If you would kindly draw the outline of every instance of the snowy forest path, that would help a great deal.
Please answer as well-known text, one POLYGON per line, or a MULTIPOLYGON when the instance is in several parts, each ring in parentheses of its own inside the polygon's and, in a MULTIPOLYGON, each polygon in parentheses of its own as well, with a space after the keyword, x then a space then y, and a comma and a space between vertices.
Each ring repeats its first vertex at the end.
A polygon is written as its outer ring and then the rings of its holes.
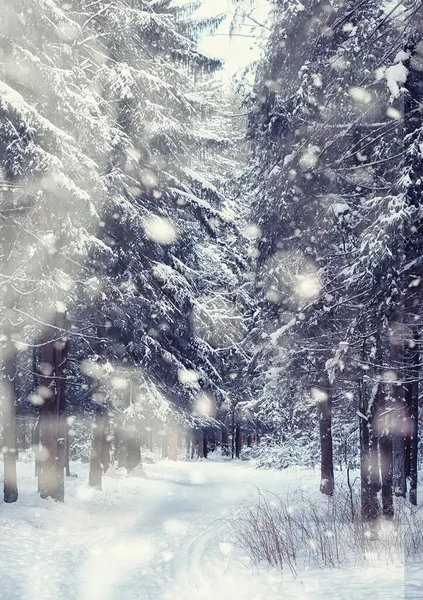
POLYGON ((252 464, 241 461, 206 461, 192 462, 163 461, 145 466, 146 478, 138 477, 105 476, 101 492, 88 487, 88 465, 75 464, 71 467, 79 477, 67 479, 65 504, 42 500, 37 495, 32 463, 19 463, 20 499, 13 505, 0 504, 0 600, 204 600, 226 600, 250 598, 258 600, 322 599, 354 600, 371 593, 374 600, 389 598, 395 600, 420 598, 419 566, 400 566, 386 570, 347 567, 339 570, 328 570, 323 578, 321 569, 311 568, 295 580, 287 573, 281 574, 273 570, 253 571, 244 552, 232 545, 230 525, 234 512, 246 502, 256 501, 257 488, 285 495, 300 488, 310 494, 317 489, 318 476, 311 470, 295 468, 278 471, 255 470, 252 464), (409 592, 404 592, 404 581, 408 582, 409 592))
POLYGON ((0 554, 9 558, 0 562, 0 600, 100 600, 159 600, 178 594, 178 598, 187 599, 198 593, 200 598, 208 598, 214 583, 203 574, 202 564, 209 562, 208 552, 215 553, 226 526, 223 519, 251 493, 252 487, 248 482, 241 483, 245 473, 252 468, 243 464, 206 461, 173 463, 169 460, 145 466, 147 477, 121 477, 117 471, 115 477, 105 476, 101 493, 87 486, 87 465, 75 464, 71 466, 77 477, 67 479, 65 504, 42 500, 37 495, 32 463, 19 463, 20 497, 15 505, 1 505, 3 522, 0 533, 0 554))

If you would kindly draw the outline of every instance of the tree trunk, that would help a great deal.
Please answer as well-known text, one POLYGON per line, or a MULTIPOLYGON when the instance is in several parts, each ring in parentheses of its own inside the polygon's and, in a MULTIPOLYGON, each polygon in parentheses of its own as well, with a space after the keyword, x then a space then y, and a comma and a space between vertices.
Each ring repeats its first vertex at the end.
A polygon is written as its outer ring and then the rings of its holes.
POLYGON ((168 435, 162 435, 162 441, 161 439, 162 445, 162 458, 168 458, 169 452, 168 454, 169 447, 169 443, 168 445, 169 440, 168 439, 168 435))
MULTIPOLYGON (((17 450, 16 435, 15 394, 16 354, 16 352, 10 337, 11 333, 9 330, 6 334, 8 338, 4 352, 4 378, 2 383, 3 407, 3 444, 4 466, 4 502, 9 503, 17 502, 18 496, 16 465, 17 450)), ((8 319, 7 314, 4 318, 8 319)))
POLYGON ((392 489, 393 487, 393 472, 392 449, 392 440, 389 434, 383 433, 380 437, 379 444, 381 459, 382 494, 382 507, 383 515, 387 517, 393 517, 394 514, 392 489))
POLYGON ((125 438, 125 442, 127 450, 127 467, 128 471, 131 471, 139 465, 141 464, 141 448, 140 437, 138 431, 133 427, 128 431, 126 433, 125 438))
POLYGON ((323 392, 321 401, 318 402, 319 426, 321 453, 321 476, 320 491, 325 494, 331 496, 334 490, 334 477, 333 458, 332 435, 332 392, 331 387, 327 385, 323 392))
POLYGON ((109 467, 111 463, 111 436, 110 425, 109 410, 107 406, 104 406, 104 419, 103 438, 101 448, 101 461, 103 472, 106 472, 109 467))
POLYGON ((379 444, 377 419, 378 419, 380 401, 382 390, 379 384, 377 390, 367 411, 368 420, 369 442, 369 465, 370 487, 370 510, 369 515, 371 520, 375 520, 380 512, 380 507, 377 495, 381 488, 378 445, 379 444))
POLYGON ((190 437, 191 449, 190 456, 192 460, 195 459, 195 454, 197 445, 196 440, 195 430, 193 431, 191 431, 190 437))
POLYGON ((198 449, 198 456, 200 459, 204 458, 204 434, 203 430, 200 430, 200 431, 197 443, 198 449))
POLYGON ((170 460, 177 461, 178 455, 178 436, 177 432, 174 432, 170 434, 169 443, 169 456, 170 460))
POLYGON ((123 432, 121 422, 120 424, 118 420, 117 426, 115 432, 115 436, 116 452, 118 467, 120 468, 122 467, 127 468, 127 451, 126 446, 124 440, 123 432))
POLYGON ((209 440, 209 452, 213 452, 212 453, 216 450, 216 435, 214 430, 212 430, 209 437, 208 442, 209 440))
POLYGON ((36 421, 35 426, 33 432, 33 447, 35 459, 35 476, 37 477, 38 493, 41 489, 41 465, 40 442, 40 417, 38 417, 36 421))
POLYGON ((385 517, 392 518, 394 514, 393 499, 393 461, 392 438, 390 430, 390 415, 386 415, 386 398, 384 394, 381 404, 381 412, 383 416, 381 418, 379 443, 381 467, 382 499, 382 512, 385 517))
POLYGON ((209 450, 208 447, 208 437, 207 433, 203 433, 203 457, 206 458, 207 458, 209 450))
POLYGON ((418 344, 419 344, 419 336, 417 330, 413 330, 413 344, 409 357, 410 366, 409 373, 410 380, 408 383, 408 397, 406 398, 408 417, 408 424, 406 450, 407 452, 406 473, 409 478, 410 485, 409 492, 409 497, 410 503, 416 506, 417 502, 418 466, 418 426, 419 420, 418 416, 419 390, 419 364, 420 356, 418 344))
POLYGON ((66 428, 65 449, 65 475, 69 478, 71 474, 70 469, 70 444, 69 429, 66 423, 66 428))
POLYGON ((392 440, 392 484, 395 495, 405 498, 407 493, 405 474, 405 434, 404 421, 406 416, 405 412, 403 386, 395 381, 391 387, 393 410, 391 414, 390 424, 390 428, 392 440))
POLYGON ((379 330, 376 335, 376 358, 378 373, 377 409, 375 420, 375 426, 377 422, 377 429, 379 438, 379 442, 382 500, 382 514, 388 518, 392 518, 394 514, 393 499, 393 467, 392 444, 391 428, 390 423, 391 419, 390 406, 387 405, 383 381, 383 361, 381 335, 379 330))
POLYGON ((102 462, 103 446, 105 427, 105 408, 103 404, 96 403, 95 414, 93 425, 93 435, 90 461, 89 480, 89 485, 98 490, 102 490, 102 479, 103 467, 102 462))
POLYGON ((229 445, 228 432, 226 427, 224 427, 222 431, 222 455, 227 456, 229 456, 229 445))
POLYGON ((231 456, 233 460, 235 458, 236 450, 236 439, 235 441, 236 435, 235 414, 235 405, 232 405, 231 418, 231 431, 232 435, 231 442, 231 456))
MULTIPOLYGON (((57 459, 58 495, 56 499, 62 502, 64 501, 64 490, 66 458, 66 441, 68 428, 66 416, 66 393, 67 371, 68 340, 64 333, 59 335, 54 344, 55 364, 55 379, 58 409, 57 459)), ((56 313, 56 326, 63 330, 65 329, 65 317, 63 313, 56 313)))
POLYGON ((361 489, 361 512, 362 520, 367 521, 371 520, 371 492, 370 469, 370 439, 367 415, 367 402, 363 379, 361 378, 358 391, 359 395, 359 422, 360 444, 360 467, 361 489))
POLYGON ((379 507, 377 497, 379 474, 377 446, 377 438, 375 434, 374 419, 376 405, 377 391, 369 406, 363 379, 362 377, 359 382, 360 438, 360 460, 361 482, 361 515, 363 521, 375 521, 379 513, 379 507))
POLYGON ((235 429, 235 454, 236 458, 240 458, 240 454, 242 449, 242 431, 240 425, 237 425, 235 429))
POLYGON ((155 451, 154 450, 153 439, 153 432, 151 427, 147 432, 148 442, 148 447, 151 452, 155 451))
MULTIPOLYGON (((65 390, 64 386, 66 375, 66 353, 67 339, 62 335, 57 335, 57 330, 47 326, 44 335, 44 340, 42 362, 42 385, 38 390, 44 401, 40 413, 40 434, 42 458, 40 473, 40 494, 42 498, 51 497, 59 501, 64 501, 64 459, 65 451, 64 410, 65 390)), ((55 321, 61 328, 63 324, 62 319, 56 317, 55 321)))

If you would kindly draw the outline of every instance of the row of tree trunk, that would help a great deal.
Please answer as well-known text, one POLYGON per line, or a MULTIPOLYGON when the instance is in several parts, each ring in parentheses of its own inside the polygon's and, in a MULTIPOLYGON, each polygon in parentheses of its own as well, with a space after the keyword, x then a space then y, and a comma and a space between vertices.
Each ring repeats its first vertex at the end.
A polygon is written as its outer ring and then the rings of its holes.
MULTIPOLYGON (((56 312, 51 318, 44 330, 43 337, 33 348, 34 402, 41 405, 38 419, 34 428, 32 441, 35 454, 35 471, 38 481, 38 489, 42 498, 50 498, 64 502, 64 477, 70 475, 68 425, 66 415, 66 392, 68 344, 64 314, 56 312)), ((3 395, 5 399, 4 410, 3 444, 4 460, 4 502, 15 502, 18 497, 16 469, 17 448, 16 437, 16 394, 15 385, 17 352, 12 339, 11 320, 6 318, 4 360, 3 395)), ((97 402, 95 406, 89 476, 89 485, 101 490, 103 473, 108 469, 111 461, 111 439, 109 409, 105 403, 97 402)), ((240 424, 232 423, 231 448, 228 429, 223 427, 221 440, 217 441, 215 433, 202 430, 188 434, 186 442, 188 458, 204 458, 220 444, 225 455, 239 458, 242 447, 246 441, 250 446, 253 442, 253 435, 246 436, 240 424)), ((119 466, 131 471, 141 464, 141 437, 135 424, 121 425, 115 435, 115 445, 119 466)), ((175 432, 162 437, 162 455, 175 461, 178 456, 178 436, 175 432)), ((151 430, 149 443, 154 443, 151 430)), ((101 394, 96 392, 95 397, 101 399, 101 394)))
MULTIPOLYGON (((419 338, 417 330, 413 330, 413 340, 404 346, 399 344, 392 346, 390 355, 391 361, 397 368, 391 371, 383 368, 381 341, 380 334, 376 334, 375 343, 376 348, 375 357, 378 368, 371 390, 362 373, 358 379, 358 405, 360 453, 361 505, 362 520, 373 521, 381 514, 391 519, 394 514, 393 495, 406 497, 408 484, 409 501, 413 505, 417 505, 418 460, 419 384, 419 338), (380 502, 378 496, 381 491, 380 502)), ((332 438, 332 401, 333 389, 330 384, 326 384, 322 398, 318 405, 321 454, 321 492, 332 496, 334 489, 333 445, 332 438)))

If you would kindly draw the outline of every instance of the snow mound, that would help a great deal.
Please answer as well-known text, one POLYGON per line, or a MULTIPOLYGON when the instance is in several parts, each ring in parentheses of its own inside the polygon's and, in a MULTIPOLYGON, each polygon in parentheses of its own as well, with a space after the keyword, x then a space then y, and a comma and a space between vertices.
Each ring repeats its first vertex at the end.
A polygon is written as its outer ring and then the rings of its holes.
POLYGON ((128 477, 133 477, 148 478, 148 477, 144 469, 142 464, 139 464, 130 471, 128 473, 128 477))

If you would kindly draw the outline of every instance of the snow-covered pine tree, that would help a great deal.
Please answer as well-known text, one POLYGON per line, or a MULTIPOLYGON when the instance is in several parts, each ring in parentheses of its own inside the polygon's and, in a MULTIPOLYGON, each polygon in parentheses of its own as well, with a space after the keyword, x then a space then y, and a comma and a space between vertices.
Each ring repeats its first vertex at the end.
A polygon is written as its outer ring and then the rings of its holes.
MULTIPOLYGON (((400 54, 399 27, 409 27, 418 6, 414 1, 389 10, 377 3, 327 2, 275 3, 273 28, 266 57, 258 71, 250 120, 250 136, 253 141, 256 166, 253 180, 259 182, 256 192, 261 201, 255 214, 262 231, 259 264, 259 284, 275 308, 265 302, 264 306, 271 319, 278 319, 282 327, 264 343, 264 352, 270 352, 277 337, 285 368, 277 374, 281 382, 292 377, 305 383, 305 390, 313 388, 320 415, 323 480, 331 470, 331 418, 330 401, 334 394, 343 397, 342 410, 351 410, 350 396, 360 415, 362 432, 375 420, 367 418, 367 412, 375 411, 369 399, 373 385, 364 372, 365 385, 362 389, 363 372, 372 358, 362 354, 363 341, 386 319, 392 319, 392 295, 399 291, 391 276, 398 253, 390 250, 399 238, 388 239, 386 227, 381 227, 380 215, 392 233, 407 211, 393 211, 390 218, 381 205, 398 206, 398 196, 389 193, 397 180, 397 165, 403 154, 403 133, 397 109, 389 106, 389 87, 398 91, 402 84, 405 66, 400 54), (337 382, 333 375, 341 370, 343 382, 337 382), (358 283, 360 277, 368 283, 364 287, 358 283), (364 390, 358 407, 359 389, 364 390)), ((375 483, 363 475, 363 516, 375 516, 375 506, 368 499, 368 491, 375 483)), ((369 444, 362 454, 363 474, 368 472, 369 444)), ((272 329, 266 316, 265 332, 272 329)), ((381 373, 372 372, 375 380, 381 373)))
MULTIPOLYGON (((200 393, 207 399, 206 415, 198 414, 196 420, 208 420, 225 397, 229 379, 220 373, 228 352, 233 352, 244 333, 243 312, 249 297, 240 282, 246 263, 241 248, 243 238, 222 184, 228 173, 237 169, 236 142, 222 131, 223 115, 217 116, 212 134, 198 120, 211 119, 217 108, 225 112, 220 92, 212 90, 213 73, 221 63, 197 52, 195 38, 187 33, 197 26, 190 16, 194 6, 176 10, 169 2, 60 3, 28 0, 18 7, 12 2, 2 6, 2 45, 4 61, 2 92, 2 164, 13 211, 1 215, 6 225, 15 224, 18 232, 14 249, 23 281, 14 298, 14 310, 20 315, 19 334, 26 343, 33 343, 45 328, 52 336, 44 351, 58 343, 54 336, 70 339, 69 365, 72 381, 67 394, 76 411, 87 407, 92 386, 78 371, 77 362, 99 360, 93 349, 100 343, 107 359, 105 381, 111 382, 106 395, 120 397, 119 407, 133 415, 126 393, 120 393, 122 367, 137 365, 137 411, 142 403, 159 418, 196 424, 190 414, 200 393), (67 311, 68 325, 57 325, 57 316, 67 311), (110 368, 116 370, 117 377, 110 376, 110 368)), ((60 375, 44 366, 43 383, 31 400, 44 406, 57 406, 60 375), (42 394, 48 392, 52 402, 46 402, 42 394)), ((56 448, 50 448, 50 455, 57 458, 56 448)), ((85 374, 94 374, 86 364, 85 374)))
MULTIPOLYGON (((206 392, 219 404, 224 398, 225 383, 219 373, 224 356, 219 349, 235 346, 243 334, 242 311, 247 297, 238 284, 246 262, 239 250, 240 233, 222 189, 222 177, 217 171, 237 164, 229 155, 235 141, 212 131, 213 123, 206 131, 200 120, 210 123, 217 107, 223 113, 225 106, 213 91, 213 73, 220 63, 197 53, 195 41, 179 33, 179 28, 186 32, 187 6, 182 13, 166 2, 151 8, 148 3, 128 9, 130 3, 120 1, 113 9, 94 14, 92 22, 114 59, 103 65, 99 75, 108 104, 117 106, 117 121, 126 140, 115 151, 108 176, 109 198, 104 207, 101 238, 111 250, 109 257, 105 254, 93 255, 92 267, 100 281, 103 303, 98 295, 93 306, 104 316, 102 326, 107 323, 109 356, 115 361, 139 365, 180 412, 190 414, 194 397, 206 392), (125 37, 118 33, 117 22, 124 23, 125 37), (207 156, 213 157, 210 164, 215 172, 207 173, 207 156), (184 374, 189 371, 196 381, 187 382, 184 374), (224 161, 216 159, 224 148, 224 161)), ((222 118, 217 113, 215 119, 222 123, 222 118)))
POLYGON ((75 298, 75 282, 80 279, 87 250, 93 244, 95 228, 99 219, 97 209, 107 191, 103 176, 103 165, 112 148, 111 140, 120 132, 107 119, 91 72, 84 68, 84 44, 77 48, 73 44, 80 31, 80 25, 71 19, 57 2, 45 3, 29 0, 22 3, 4 2, 1 7, 1 43, 2 59, 0 107, 1 115, 0 151, 2 186, 2 229, 12 236, 5 272, 13 283, 13 291, 8 300, 14 316, 14 344, 21 349, 28 343, 33 345, 44 329, 42 348, 45 355, 39 362, 43 381, 31 396, 31 403, 43 407, 44 418, 41 435, 48 450, 49 460, 43 463, 41 493, 47 495, 60 496, 60 471, 56 433, 50 435, 50 428, 57 429, 57 411, 64 365, 49 363, 55 360, 55 345, 66 343, 61 316, 75 298))

